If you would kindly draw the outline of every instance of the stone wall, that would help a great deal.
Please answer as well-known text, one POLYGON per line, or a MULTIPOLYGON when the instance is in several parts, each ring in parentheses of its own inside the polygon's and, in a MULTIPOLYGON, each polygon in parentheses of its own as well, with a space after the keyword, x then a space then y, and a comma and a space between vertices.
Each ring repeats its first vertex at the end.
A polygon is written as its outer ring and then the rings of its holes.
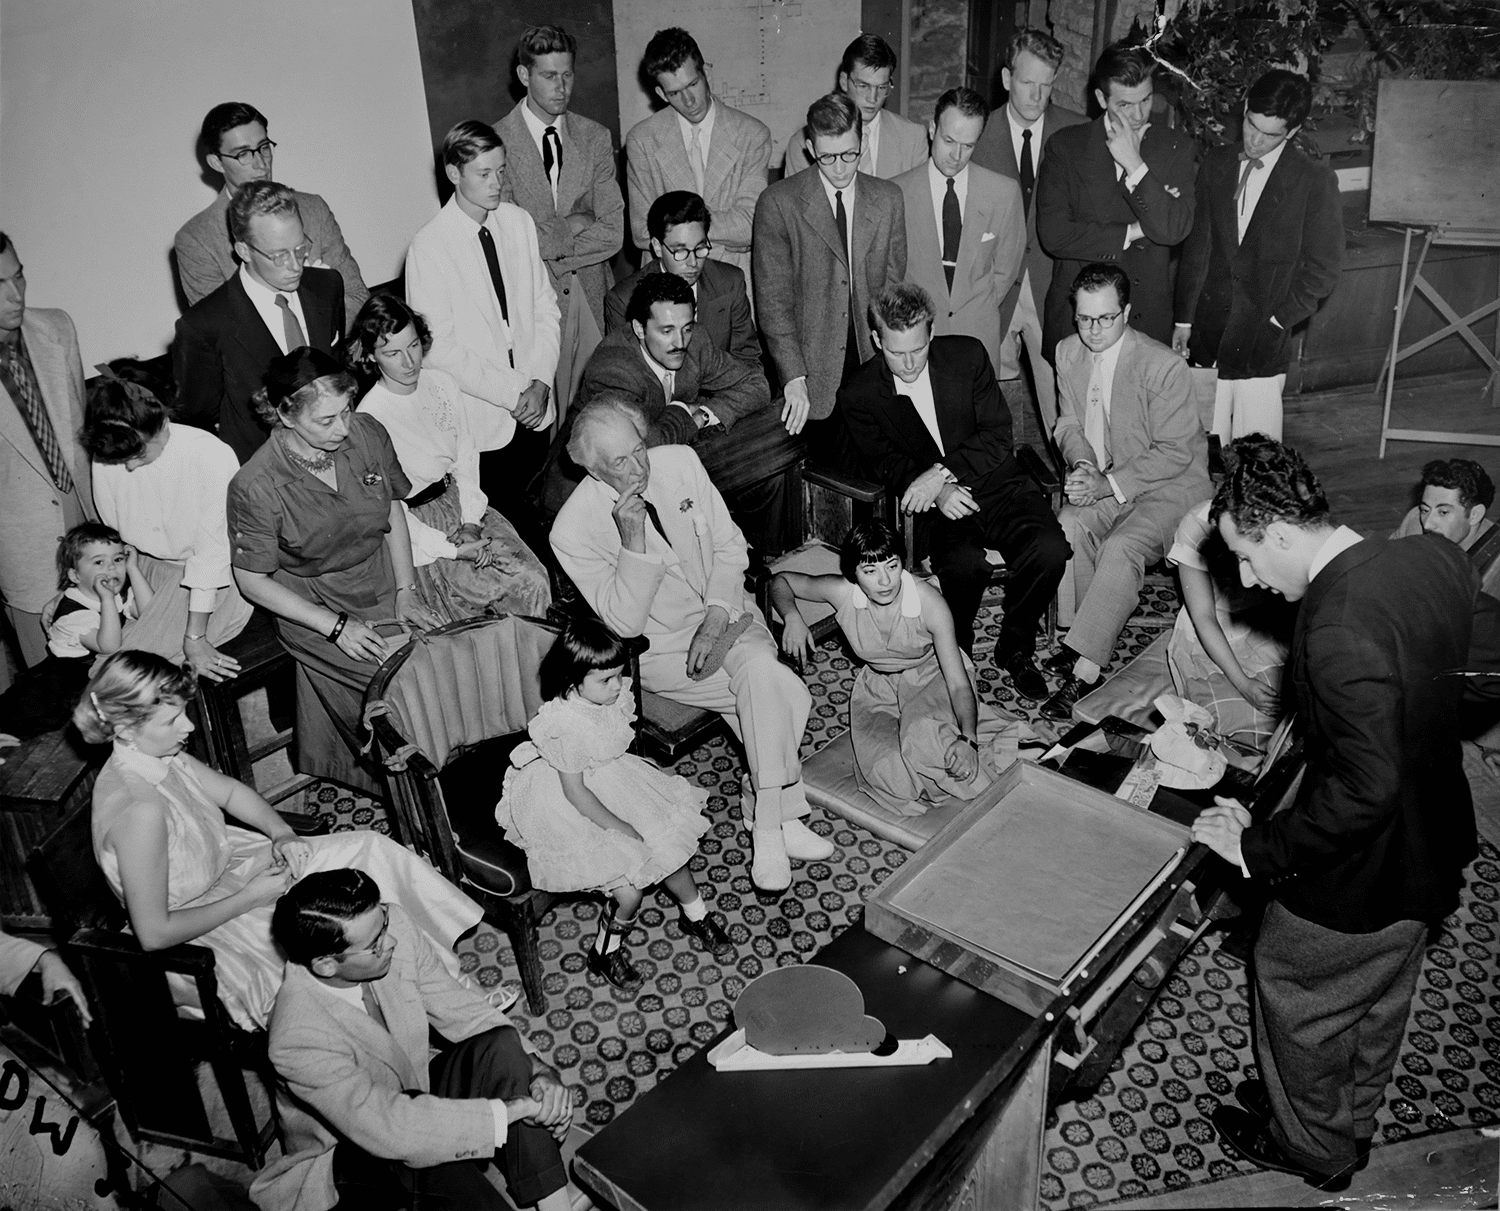
POLYGON ((1088 77, 1092 64, 1091 59, 1095 12, 1095 0, 1050 0, 1048 11, 1052 34, 1065 46, 1066 56, 1054 85, 1053 98, 1055 103, 1079 113, 1087 113, 1088 77))
POLYGON ((902 109, 907 117, 925 125, 931 118, 936 101, 945 90, 964 85, 969 0, 913 0, 911 7, 911 46, 908 66, 910 93, 902 109))

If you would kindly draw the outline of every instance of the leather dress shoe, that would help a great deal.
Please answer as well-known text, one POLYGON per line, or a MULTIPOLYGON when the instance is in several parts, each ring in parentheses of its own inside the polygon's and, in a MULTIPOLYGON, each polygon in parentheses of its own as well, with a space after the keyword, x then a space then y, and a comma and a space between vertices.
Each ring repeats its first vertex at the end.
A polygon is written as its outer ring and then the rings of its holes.
MULTIPOLYGON (((1272 1114, 1268 1095, 1263 1081, 1259 1079, 1249 1079, 1240 1083, 1234 1090, 1234 1096, 1241 1106, 1254 1117, 1269 1122, 1272 1114)), ((1368 1167, 1371 1140, 1367 1138, 1356 1138, 1357 1159, 1354 1168, 1356 1172, 1368 1167)))
POLYGON ((1042 661, 1042 667, 1049 673, 1055 676, 1066 676, 1071 675, 1079 657, 1077 653, 1066 647, 1060 647, 1058 651, 1042 661))
POLYGON ((606 954, 602 954, 595 948, 591 946, 586 955, 586 967, 588 971, 597 974, 616 987, 627 990, 634 986, 638 986, 642 981, 640 974, 633 966, 623 945, 606 954))
POLYGON ((833 856, 836 848, 831 841, 815 833, 801 820, 793 818, 782 822, 782 834, 788 858, 806 861, 825 861, 833 856))
POLYGON ((1091 691, 1094 687, 1081 681, 1078 677, 1068 675, 1059 687, 1040 707, 1040 714, 1047 719, 1060 722, 1070 721, 1073 716, 1073 709, 1078 700, 1091 691))
POLYGON ((679 924, 684 934, 697 939, 710 954, 716 955, 725 950, 733 951, 735 946, 721 925, 710 915, 699 921, 691 921, 684 915, 679 915, 679 924))
POLYGON ((1308 1184, 1328 1192, 1337 1192, 1348 1188, 1352 1180, 1352 1167, 1331 1175, 1309 1169, 1288 1155, 1272 1136, 1268 1121, 1237 1107, 1225 1106, 1215 1111, 1210 1117, 1222 1141, 1255 1165, 1301 1177, 1308 1184))
POLYGON ((1048 683, 1037 667, 1034 657, 1030 653, 1018 652, 1002 661, 1001 666, 1010 676, 1012 684, 1018 695, 1024 699, 1035 700, 1046 698, 1049 692, 1048 683))

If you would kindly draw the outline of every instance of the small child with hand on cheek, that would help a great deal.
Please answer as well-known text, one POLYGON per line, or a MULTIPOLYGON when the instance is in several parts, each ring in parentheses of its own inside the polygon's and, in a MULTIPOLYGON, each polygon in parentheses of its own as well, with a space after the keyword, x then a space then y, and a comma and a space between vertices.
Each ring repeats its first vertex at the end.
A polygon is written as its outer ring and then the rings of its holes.
POLYGON ((127 621, 138 619, 154 595, 137 561, 136 553, 113 528, 91 520, 74 527, 60 541, 57 556, 60 588, 64 590, 50 610, 47 626, 48 651, 62 659, 93 660, 96 654, 110 654, 122 648, 122 632, 127 621))

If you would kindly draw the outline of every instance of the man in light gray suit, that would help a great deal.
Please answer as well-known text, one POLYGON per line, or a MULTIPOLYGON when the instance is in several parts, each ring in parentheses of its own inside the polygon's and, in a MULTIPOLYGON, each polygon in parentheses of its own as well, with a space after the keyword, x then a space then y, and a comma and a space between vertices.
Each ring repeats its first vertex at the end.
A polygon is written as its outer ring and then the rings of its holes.
POLYGON ((1120 265, 1094 262, 1078 273, 1070 293, 1077 331, 1056 346, 1061 414, 1053 437, 1070 470, 1064 485, 1067 502, 1058 518, 1074 554, 1059 593, 1059 620, 1069 627, 1060 652, 1047 663, 1064 681, 1040 709, 1046 718, 1067 720, 1076 702, 1100 676, 1123 627, 1136 606, 1147 565, 1163 556, 1187 510, 1211 495, 1206 442, 1185 361, 1165 345, 1130 327, 1130 278, 1120 265))
POLYGON ((1038 29, 1020 29, 1011 38, 1001 76, 1008 95, 1002 115, 989 122, 974 151, 973 163, 1015 180, 1021 189, 1026 238, 1024 269, 1003 305, 1004 336, 995 369, 1007 394, 1020 387, 1020 345, 1025 348, 1035 384, 1038 404, 1044 424, 1050 430, 1058 419, 1053 367, 1044 356, 1041 311, 1053 274, 1053 261, 1042 248, 1036 232, 1035 182, 1049 141, 1057 130, 1087 121, 1084 116, 1050 102, 1053 84, 1065 57, 1062 43, 1038 29))
POLYGON ((26 666, 38 664, 47 654, 41 611, 58 590, 55 552, 63 535, 78 523, 97 516, 92 497, 90 461, 76 439, 84 418, 84 378, 73 320, 62 310, 25 307, 26 281, 17 250, 6 235, 0 231, 0 519, 0 592, 26 666))
POLYGON ((858 172, 862 119, 850 98, 835 92, 816 101, 807 113, 808 151, 817 168, 770 185, 756 205, 753 257, 757 318, 784 394, 783 423, 792 435, 806 429, 810 453, 821 463, 852 467, 858 456, 835 404, 839 384, 874 352, 868 317, 869 300, 904 277, 907 258, 903 195, 895 184, 858 172))
MULTIPOLYGON (((837 77, 838 91, 852 100, 859 110, 864 138, 857 170, 861 173, 889 180, 921 164, 927 156, 927 129, 884 107, 895 86, 891 83, 898 61, 890 45, 877 35, 863 34, 846 47, 837 77)), ((788 177, 806 168, 812 162, 807 149, 810 136, 807 126, 792 132, 785 152, 784 175, 788 177)))
POLYGON ((751 273, 750 249, 755 203, 766 185, 772 138, 769 129, 758 120, 715 99, 704 71, 704 59, 696 41, 682 28, 658 30, 646 47, 642 69, 655 83, 656 94, 668 107, 635 125, 626 136, 627 180, 633 242, 640 250, 651 247, 647 216, 654 201, 670 191, 686 191, 698 194, 707 205, 714 230, 713 258, 739 268, 749 280, 751 273))
POLYGON ((511 1206, 481 1172, 486 1161, 497 1160, 514 1201, 546 1211, 569 1211, 570 1195, 558 1142, 566 1137, 572 1118, 572 1096, 554 1070, 534 1054, 505 1016, 477 990, 460 985, 399 905, 381 902, 381 889, 369 875, 355 869, 310 873, 278 899, 272 921, 273 937, 290 959, 269 1022, 269 1057, 277 1073, 284 1156, 257 1175, 250 1194, 262 1211, 323 1211, 336 1205, 370 1211, 415 1207, 458 1207, 497 1211, 511 1206), (430 1028, 448 1045, 429 1061, 430 1028))
POLYGON ((969 162, 988 118, 988 108, 979 93, 962 88, 949 90, 939 97, 931 126, 931 155, 926 163, 894 179, 904 194, 909 280, 922 287, 934 301, 936 313, 932 336, 969 335, 982 342, 993 366, 1001 357, 1002 307, 1020 272, 1025 241, 1021 194, 1014 182, 969 162))

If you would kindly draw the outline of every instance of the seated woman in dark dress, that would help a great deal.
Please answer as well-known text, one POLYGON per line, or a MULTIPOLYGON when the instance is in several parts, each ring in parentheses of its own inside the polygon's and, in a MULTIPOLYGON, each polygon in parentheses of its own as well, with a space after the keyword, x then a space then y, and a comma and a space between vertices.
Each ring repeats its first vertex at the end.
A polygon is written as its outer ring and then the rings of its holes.
POLYGON ((230 484, 227 511, 234 577, 244 598, 275 615, 279 639, 298 663, 297 764, 302 773, 338 780, 360 789, 379 790, 378 772, 359 758, 362 697, 379 664, 409 640, 411 628, 424 629, 439 622, 419 599, 402 501, 411 489, 384 428, 373 418, 353 413, 356 382, 334 358, 305 346, 272 361, 254 401, 263 420, 272 427, 271 437, 239 471, 230 484))

